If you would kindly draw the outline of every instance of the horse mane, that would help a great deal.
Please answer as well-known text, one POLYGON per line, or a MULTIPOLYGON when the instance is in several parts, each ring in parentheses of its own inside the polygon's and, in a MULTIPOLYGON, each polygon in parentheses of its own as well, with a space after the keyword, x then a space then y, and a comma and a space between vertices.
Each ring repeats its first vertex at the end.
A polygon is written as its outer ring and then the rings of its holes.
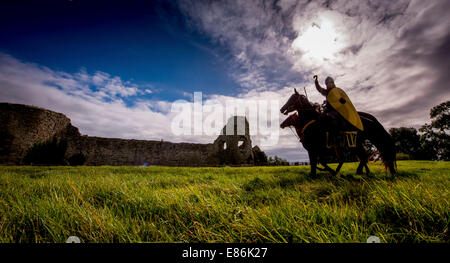
POLYGON ((309 101, 305 95, 300 94, 299 96, 299 100, 301 104, 308 106, 313 106, 313 104, 309 101))
POLYGON ((316 109, 318 104, 313 103, 309 101, 305 95, 299 94, 299 100, 300 106, 302 110, 310 110, 319 111, 316 109))

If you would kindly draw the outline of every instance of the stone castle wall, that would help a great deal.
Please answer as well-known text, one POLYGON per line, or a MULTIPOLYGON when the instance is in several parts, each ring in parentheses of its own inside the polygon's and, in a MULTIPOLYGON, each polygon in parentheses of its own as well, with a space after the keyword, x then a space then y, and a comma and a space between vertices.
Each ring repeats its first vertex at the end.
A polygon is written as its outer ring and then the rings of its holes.
POLYGON ((255 152, 262 153, 257 146, 252 149, 250 137, 247 133, 243 135, 221 135, 211 144, 175 143, 162 141, 121 139, 94 137, 80 134, 77 128, 71 125, 70 119, 63 114, 32 106, 6 103, 0 103, 0 164, 15 165, 22 164, 23 159, 27 152, 33 145, 51 140, 55 137, 59 140, 67 141, 66 159, 75 154, 82 153, 86 159, 85 165, 141 165, 145 164, 152 165, 191 166, 211 166, 227 164, 238 165, 253 165, 255 152), (242 141, 242 145, 238 146, 239 141, 242 141))
POLYGON ((217 153, 217 145, 211 144, 175 143, 160 141, 134 140, 82 136, 76 139, 76 143, 72 141, 68 143, 67 157, 81 152, 86 158, 86 165, 144 165, 142 164, 155 165, 188 166, 199 166, 216 165, 220 163, 220 159, 217 153))
POLYGON ((0 163, 5 164, 20 164, 28 149, 38 142, 42 142, 50 140, 55 136, 59 139, 64 138, 69 129, 77 129, 70 125, 70 119, 63 114, 40 108, 16 104, 4 103, 0 103, 0 163))

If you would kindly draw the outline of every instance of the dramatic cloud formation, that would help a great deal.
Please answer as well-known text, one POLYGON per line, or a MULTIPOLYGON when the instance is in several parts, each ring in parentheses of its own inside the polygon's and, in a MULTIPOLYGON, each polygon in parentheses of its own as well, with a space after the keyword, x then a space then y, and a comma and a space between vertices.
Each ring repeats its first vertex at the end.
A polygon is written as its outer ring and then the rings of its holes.
MULTIPOLYGON (((254 102, 256 108, 258 101, 266 101, 269 97, 277 102, 281 100, 279 93, 269 91, 255 94, 251 92, 243 95, 239 98, 217 95, 202 98, 205 112, 200 119, 206 122, 208 118, 213 120, 211 132, 207 133, 194 134, 194 119, 195 113, 192 101, 181 101, 182 109, 188 109, 181 112, 172 112, 172 103, 165 101, 151 101, 140 99, 137 95, 149 92, 148 85, 144 88, 115 76, 102 72, 90 74, 83 70, 74 74, 54 71, 48 68, 35 64, 22 62, 8 55, 0 54, 0 94, 1 102, 19 103, 38 106, 66 114, 72 121, 73 125, 80 128, 80 133, 95 136, 155 140, 164 140, 176 142, 187 142, 212 143, 219 133, 229 117, 236 114, 227 112, 225 108, 216 114, 206 107, 212 105, 226 106, 228 101, 233 101, 242 106, 237 108, 242 109, 248 107, 249 101, 254 102), (177 115, 191 121, 181 123, 189 129, 189 133, 174 134, 171 125, 177 115), (133 105, 127 105, 122 99, 135 96, 133 105)), ((264 120, 256 119, 251 128, 256 129, 253 138, 253 143, 259 145, 271 135, 263 132, 275 131, 278 136, 279 124, 278 118, 269 118, 267 123, 257 123, 264 120), (257 131, 258 127, 265 127, 262 133, 257 131)), ((269 152, 280 155, 279 151, 288 141, 281 139, 279 143, 266 148, 269 152)), ((269 109, 279 117, 279 105, 271 108, 269 104, 269 109)))
POLYGON ((182 1, 180 5, 192 27, 210 36, 213 40, 229 49, 235 66, 229 73, 241 84, 249 90, 278 90, 285 87, 302 87, 307 84, 310 97, 316 101, 323 101, 312 86, 312 74, 318 74, 322 83, 326 75, 334 76, 338 86, 345 89, 359 110, 370 112, 376 116, 388 127, 403 125, 408 126, 419 126, 428 120, 428 112, 431 107, 449 98, 450 90, 447 86, 448 75, 449 34, 450 18, 445 14, 450 6, 450 1, 298 1, 283 0, 276 1, 182 1))
MULTIPOLYGON (((305 1, 284 0, 276 1, 227 1, 179 0, 178 6, 191 29, 208 37, 229 65, 228 74, 243 88, 235 98, 219 94, 207 94, 205 104, 224 103, 227 99, 251 100, 278 100, 280 106, 287 100, 295 87, 301 91, 306 86, 310 100, 321 103, 324 99, 313 87, 312 75, 318 74, 321 85, 328 74, 335 79, 337 86, 345 90, 359 111, 367 111, 377 117, 386 128, 404 126, 419 126, 429 121, 429 108, 450 99, 449 83, 450 31, 450 17, 446 14, 450 7, 450 0, 430 1, 305 1)), ((210 143, 215 139, 215 135, 201 136, 174 135, 169 128, 175 114, 170 112, 172 102, 157 100, 143 100, 139 95, 155 93, 151 85, 141 86, 104 72, 88 73, 84 70, 74 74, 58 72, 40 65, 25 63, 5 54, 0 54, 0 100, 10 102, 36 105, 67 114, 82 133, 96 136, 210 143), (133 101, 131 105, 124 100, 133 101)), ((279 144, 262 148, 271 155, 279 155, 291 161, 307 160, 307 154, 290 130, 280 130, 279 144)), ((275 124, 286 117, 280 115, 268 121, 275 124)), ((253 144, 258 144, 263 135, 252 136, 253 144)), ((192 101, 193 94, 184 94, 192 101)))
POLYGON ((137 101, 133 107, 127 107, 122 98, 139 94, 146 91, 139 90, 136 85, 123 81, 118 77, 113 77, 106 73, 100 72, 91 75, 84 71, 73 74, 62 72, 57 72, 45 67, 34 64, 24 63, 8 55, 0 54, 0 97, 2 102, 22 103, 42 107, 67 114, 75 126, 79 127, 82 133, 94 136, 158 139, 167 137, 164 129, 167 117, 161 113, 150 111, 147 105, 150 102, 137 101))

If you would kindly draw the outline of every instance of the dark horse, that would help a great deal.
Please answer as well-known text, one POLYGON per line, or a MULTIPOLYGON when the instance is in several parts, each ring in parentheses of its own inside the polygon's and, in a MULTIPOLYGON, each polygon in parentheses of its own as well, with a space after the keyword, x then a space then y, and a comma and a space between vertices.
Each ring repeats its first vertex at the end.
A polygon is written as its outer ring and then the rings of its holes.
POLYGON ((373 115, 362 112, 358 112, 364 127, 364 131, 359 131, 355 128, 346 130, 351 131, 357 131, 356 142, 356 148, 350 148, 342 147, 338 145, 333 149, 328 148, 326 144, 327 136, 324 126, 323 120, 320 119, 320 114, 315 106, 303 95, 301 95, 295 90, 294 94, 290 97, 286 104, 279 110, 286 115, 293 111, 297 111, 298 115, 292 115, 280 125, 281 129, 290 126, 295 127, 302 143, 304 147, 308 152, 311 166, 311 174, 315 176, 318 163, 322 164, 329 173, 335 174, 339 171, 344 161, 342 160, 343 153, 349 150, 358 157, 360 163, 357 169, 357 174, 362 174, 364 166, 367 174, 369 171, 367 164, 368 160, 368 156, 363 146, 364 141, 367 139, 377 148, 381 155, 384 164, 391 174, 396 173, 396 154, 394 142, 389 134, 373 115), (339 159, 339 164, 335 172, 326 163, 325 156, 335 155, 339 159))

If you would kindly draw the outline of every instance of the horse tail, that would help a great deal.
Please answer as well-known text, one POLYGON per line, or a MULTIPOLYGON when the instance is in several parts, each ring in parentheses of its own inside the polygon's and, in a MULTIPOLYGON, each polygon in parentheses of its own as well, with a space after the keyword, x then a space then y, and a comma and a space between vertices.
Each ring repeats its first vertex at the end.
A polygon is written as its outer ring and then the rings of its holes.
POLYGON ((364 135, 378 150, 380 152, 382 161, 386 169, 388 169, 391 174, 395 174, 397 170, 395 142, 388 132, 385 129, 378 121, 375 117, 367 113, 359 112, 362 121, 364 126, 364 135))

